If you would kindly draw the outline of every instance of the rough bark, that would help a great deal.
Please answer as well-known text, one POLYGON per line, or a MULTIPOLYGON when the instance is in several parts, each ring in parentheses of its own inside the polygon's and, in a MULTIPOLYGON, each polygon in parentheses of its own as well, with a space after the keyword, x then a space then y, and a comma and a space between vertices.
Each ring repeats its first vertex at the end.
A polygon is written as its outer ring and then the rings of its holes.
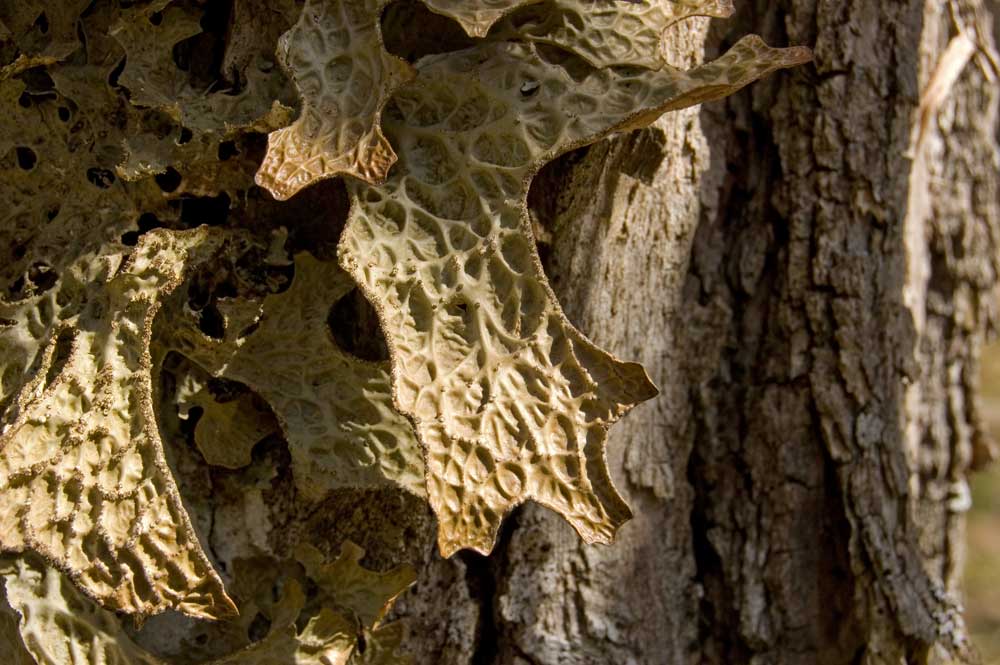
POLYGON ((978 0, 873 3, 867 0, 742 2, 737 19, 718 26, 688 23, 671 43, 673 61, 686 65, 751 30, 772 41, 815 46, 816 66, 776 77, 727 102, 667 116, 654 127, 569 155, 543 173, 531 195, 540 241, 554 287, 571 319, 605 349, 644 363, 663 393, 611 430, 610 467, 637 515, 612 548, 585 546, 557 516, 531 505, 516 511, 493 558, 429 559, 431 575, 400 609, 416 618, 409 645, 418 662, 519 665, 613 663, 935 663, 966 650, 958 590, 969 467, 990 455, 976 415, 974 384, 980 345, 995 322, 997 224, 997 97, 987 16, 978 0), (977 49, 940 105, 922 114, 921 99, 944 51, 960 30, 969 34, 977 49))

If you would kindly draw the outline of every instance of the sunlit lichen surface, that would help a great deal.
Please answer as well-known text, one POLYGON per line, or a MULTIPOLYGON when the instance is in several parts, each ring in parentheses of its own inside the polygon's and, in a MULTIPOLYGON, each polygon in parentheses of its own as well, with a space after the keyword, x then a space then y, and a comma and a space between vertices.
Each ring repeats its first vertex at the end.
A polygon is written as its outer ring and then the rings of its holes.
POLYGON ((733 9, 726 0, 424 1, 426 15, 458 24, 431 48, 403 31, 402 9, 387 0, 77 1, 0 2, 0 386, 0 571, 6 600, 0 607, 0 655, 15 663, 408 663, 399 623, 381 624, 388 607, 415 579, 406 566, 378 574, 359 566, 363 552, 350 542, 332 544, 295 521, 337 490, 401 491, 434 510, 442 555, 466 548, 490 553, 506 513, 529 498, 561 514, 587 542, 608 543, 631 514, 604 464, 608 428, 637 404, 657 394, 642 368, 599 349, 569 323, 544 278, 527 217, 527 188, 541 167, 566 151, 649 124, 663 113, 731 94, 761 76, 810 58, 803 48, 774 49, 749 36, 716 61, 683 72, 661 58, 665 29, 690 16, 726 17, 733 9), (214 622, 211 645, 148 646, 139 624, 167 609, 214 622), (288 524, 270 527, 266 495, 285 478, 288 524))

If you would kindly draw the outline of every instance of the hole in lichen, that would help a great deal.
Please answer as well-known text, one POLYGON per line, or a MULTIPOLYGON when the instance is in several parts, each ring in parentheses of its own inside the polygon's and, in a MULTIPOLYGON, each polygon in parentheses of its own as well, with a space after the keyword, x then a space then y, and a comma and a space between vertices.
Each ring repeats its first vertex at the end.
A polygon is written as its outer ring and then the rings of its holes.
POLYGON ((164 193, 171 193, 177 190, 182 180, 181 174, 172 167, 167 167, 166 171, 155 175, 154 179, 157 184, 164 193))
POLYGON ((149 212, 141 214, 137 221, 137 229, 123 233, 121 237, 121 242, 128 246, 135 246, 140 236, 149 231, 156 228, 162 228, 165 224, 154 214, 149 212))
POLYGON ((205 275, 200 273, 196 273, 192 280, 187 293, 187 305, 192 311, 197 312, 206 306, 211 299, 211 289, 210 285, 206 284, 204 279, 199 279, 205 275))
POLYGON ((155 26, 161 25, 163 19, 163 15, 162 11, 156 11, 149 15, 148 19, 151 24, 155 26))
POLYGON ((95 167, 93 167, 87 170, 86 175, 89 182, 99 188, 104 189, 110 188, 117 178, 111 170, 95 167))
POLYGON ((24 71, 19 78, 25 83, 26 89, 31 95, 54 95, 55 84, 48 71, 43 67, 34 67, 24 71))
POLYGON ((59 106, 57 112, 59 119, 63 122, 68 122, 71 117, 70 109, 64 106, 59 106))
POLYGON ((44 35, 48 33, 49 29, 49 22, 46 13, 42 12, 36 19, 33 25, 38 28, 39 32, 44 35))
POLYGON ((181 70, 187 72, 190 68, 191 48, 189 44, 190 39, 179 42, 172 47, 172 59, 176 67, 181 70))
POLYGON ((424 4, 411 0, 405 0, 390 5, 382 15, 382 29, 386 50, 412 63, 426 55, 462 50, 475 44, 475 40, 467 35, 457 22, 447 17, 431 12, 424 4), (413 30, 414 25, 422 26, 420 30, 413 30))
POLYGON ((225 39, 232 5, 232 1, 216 1, 204 4, 204 13, 200 20, 201 32, 174 44, 172 51, 172 58, 177 67, 188 74, 190 84, 197 89, 206 89, 212 86, 218 86, 220 81, 225 80, 221 70, 226 44, 225 39))
POLYGON ((327 320, 327 324, 334 341, 343 351, 364 360, 378 362, 388 360, 389 354, 386 342, 381 330, 376 311, 359 290, 355 289, 332 305, 327 320))
POLYGON ((145 232, 156 228, 160 228, 164 226, 163 222, 154 214, 149 212, 141 214, 137 222, 140 232, 145 232))
POLYGON ((37 294, 44 293, 53 287, 58 280, 58 274, 49 264, 42 262, 36 262, 30 266, 27 273, 27 277, 33 286, 32 293, 37 294))
POLYGON ((206 336, 216 339, 223 339, 225 335, 225 320, 221 313, 214 303, 210 303, 201 310, 199 317, 199 328, 206 336))
POLYGON ((108 82, 111 87, 119 87, 119 79, 126 65, 127 58, 123 56, 119 62, 115 66, 110 73, 108 77, 108 82))
POLYGON ((187 227, 194 227, 202 224, 217 225, 224 224, 228 218, 231 201, 229 195, 223 192, 214 197, 182 197, 180 205, 180 221, 187 227))
POLYGON ((183 145, 191 141, 193 137, 193 131, 186 127, 182 127, 177 141, 178 145, 183 145))
POLYGON ((37 155, 31 148, 23 146, 16 147, 16 157, 18 165, 22 170, 31 170, 35 165, 37 161, 37 155))
POLYGON ((58 216, 61 209, 60 206, 55 206, 47 211, 46 210, 46 215, 47 221, 51 222, 58 216))
POLYGON ((253 643, 264 639, 270 630, 271 622, 266 616, 258 612, 251 622, 247 630, 248 637, 253 643))
POLYGON ((530 98, 536 95, 540 88, 540 83, 534 80, 530 80, 522 83, 519 89, 520 93, 523 98, 530 98))
POLYGON ((239 154, 239 150, 236 146, 235 142, 230 140, 221 142, 218 148, 218 159, 221 161, 228 161, 230 158, 239 154))
POLYGON ((178 424, 180 429, 186 436, 190 436, 194 434, 198 423, 204 414, 204 408, 201 406, 193 406, 188 409, 186 418, 183 418, 178 424))

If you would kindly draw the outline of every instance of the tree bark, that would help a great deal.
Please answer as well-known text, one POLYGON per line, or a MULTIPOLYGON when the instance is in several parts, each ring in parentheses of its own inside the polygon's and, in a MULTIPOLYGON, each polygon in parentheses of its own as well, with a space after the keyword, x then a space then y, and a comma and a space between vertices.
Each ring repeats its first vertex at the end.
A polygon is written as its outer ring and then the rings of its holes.
POLYGON ((608 454, 613 476, 637 514, 612 547, 586 546, 558 516, 531 504, 514 513, 492 558, 465 555, 447 563, 428 553, 424 579, 398 610, 412 619, 408 646, 418 663, 525 665, 612 663, 922 663, 969 657, 960 605, 964 513, 969 506, 967 474, 992 454, 977 417, 975 381, 980 347, 996 321, 998 217, 997 91, 990 16, 979 0, 872 2, 865 0, 742 1, 734 21, 685 23, 668 41, 672 63, 687 66, 751 31, 772 43, 808 44, 816 50, 816 66, 781 74, 728 101, 669 115, 652 127, 566 156, 539 176, 531 198, 550 279, 570 319, 605 349, 645 365, 663 393, 612 428, 608 454), (939 100, 927 96, 950 43, 963 34, 974 48, 939 100))

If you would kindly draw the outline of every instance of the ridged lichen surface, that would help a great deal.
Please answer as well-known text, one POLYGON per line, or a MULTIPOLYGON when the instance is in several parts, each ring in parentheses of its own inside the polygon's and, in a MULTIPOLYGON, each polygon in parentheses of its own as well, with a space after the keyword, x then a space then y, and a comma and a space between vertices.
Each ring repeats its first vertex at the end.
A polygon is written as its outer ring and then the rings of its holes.
POLYGON ((567 320, 544 276, 527 209, 528 188, 541 168, 565 152, 647 125, 664 113, 729 95, 764 75, 809 60, 805 48, 773 49, 751 35, 715 61, 684 72, 663 61, 666 29, 692 16, 726 17, 733 9, 727 0, 424 1, 420 10, 384 0, 60 2, 27 1, 0 5, 0 331, 0 645, 0 655, 17 664, 180 663, 406 663, 403 625, 383 622, 389 607, 416 577, 404 560, 383 574, 360 565, 365 551, 348 541, 331 542, 321 527, 325 502, 345 492, 400 492, 434 511, 440 554, 493 550, 504 517, 528 499, 560 513, 587 543, 610 543, 632 512, 609 478, 605 449, 610 426, 657 392, 642 367, 598 348, 567 320), (391 14, 398 10, 451 26, 431 41, 391 14), (195 618, 171 639, 152 627, 163 612, 195 618))

